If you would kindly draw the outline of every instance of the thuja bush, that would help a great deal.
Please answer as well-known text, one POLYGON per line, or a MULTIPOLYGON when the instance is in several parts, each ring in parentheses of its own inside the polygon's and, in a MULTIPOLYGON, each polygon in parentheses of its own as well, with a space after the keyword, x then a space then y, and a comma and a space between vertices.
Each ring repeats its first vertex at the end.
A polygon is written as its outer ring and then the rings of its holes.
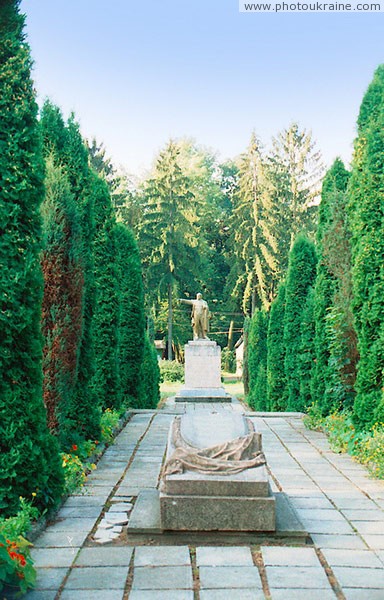
POLYGON ((138 406, 141 408, 156 408, 158 403, 160 400, 160 390, 159 386, 160 380, 160 370, 158 362, 157 355, 154 345, 150 341, 147 336, 145 336, 144 355, 140 371, 140 376, 139 397, 138 406))
POLYGON ((42 393, 42 357, 41 312, 43 281, 40 264, 41 240, 41 221, 39 209, 44 195, 44 166, 37 120, 37 107, 30 75, 31 61, 23 31, 24 21, 18 10, 18 0, 4 0, 1 5, 0 18, 0 216, 2 231, 0 243, 0 332, 0 511, 9 516, 16 513, 19 503, 19 496, 30 497, 32 492, 36 492, 36 503, 42 509, 54 505, 62 493, 63 477, 57 443, 49 433, 42 393))

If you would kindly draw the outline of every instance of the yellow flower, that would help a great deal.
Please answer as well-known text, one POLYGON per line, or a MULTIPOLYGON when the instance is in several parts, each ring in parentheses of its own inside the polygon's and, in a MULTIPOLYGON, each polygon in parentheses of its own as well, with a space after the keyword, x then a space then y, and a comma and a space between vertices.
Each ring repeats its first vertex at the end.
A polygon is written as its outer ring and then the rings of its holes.
POLYGON ((36 492, 32 492, 32 496, 35 497, 36 497, 37 493, 36 495, 36 492))

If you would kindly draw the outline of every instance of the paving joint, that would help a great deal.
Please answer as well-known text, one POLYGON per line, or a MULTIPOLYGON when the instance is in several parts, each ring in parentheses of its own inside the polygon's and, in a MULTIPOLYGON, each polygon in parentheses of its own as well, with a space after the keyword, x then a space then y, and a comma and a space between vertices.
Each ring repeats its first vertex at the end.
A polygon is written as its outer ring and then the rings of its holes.
POLYGON ((263 592, 266 600, 269 600, 271 597, 267 575, 262 554, 261 550, 254 546, 250 548, 252 557, 253 563, 258 570, 260 577, 262 585, 263 592))

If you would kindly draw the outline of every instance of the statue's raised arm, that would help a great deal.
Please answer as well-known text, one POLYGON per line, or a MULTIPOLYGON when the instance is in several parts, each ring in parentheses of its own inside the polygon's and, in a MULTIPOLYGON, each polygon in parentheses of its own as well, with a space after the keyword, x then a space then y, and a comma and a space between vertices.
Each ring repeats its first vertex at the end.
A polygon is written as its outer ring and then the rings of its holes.
POLYGON ((193 336, 194 340, 203 339, 209 339, 206 334, 209 330, 209 319, 210 315, 208 305, 206 301, 202 299, 202 294, 198 292, 196 299, 192 300, 184 299, 179 299, 180 303, 188 304, 192 306, 191 318, 193 331, 193 336))

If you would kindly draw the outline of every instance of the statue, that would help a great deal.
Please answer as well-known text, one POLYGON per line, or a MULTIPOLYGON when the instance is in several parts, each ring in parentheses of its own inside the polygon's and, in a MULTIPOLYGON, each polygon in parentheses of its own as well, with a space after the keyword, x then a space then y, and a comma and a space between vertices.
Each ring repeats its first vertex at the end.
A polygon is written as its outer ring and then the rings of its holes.
POLYGON ((192 305, 191 319, 193 331, 193 339, 195 340, 202 339, 206 340, 210 339, 206 335, 209 330, 209 319, 210 315, 208 305, 206 301, 202 299, 202 293, 197 293, 195 300, 179 299, 181 303, 192 305))

